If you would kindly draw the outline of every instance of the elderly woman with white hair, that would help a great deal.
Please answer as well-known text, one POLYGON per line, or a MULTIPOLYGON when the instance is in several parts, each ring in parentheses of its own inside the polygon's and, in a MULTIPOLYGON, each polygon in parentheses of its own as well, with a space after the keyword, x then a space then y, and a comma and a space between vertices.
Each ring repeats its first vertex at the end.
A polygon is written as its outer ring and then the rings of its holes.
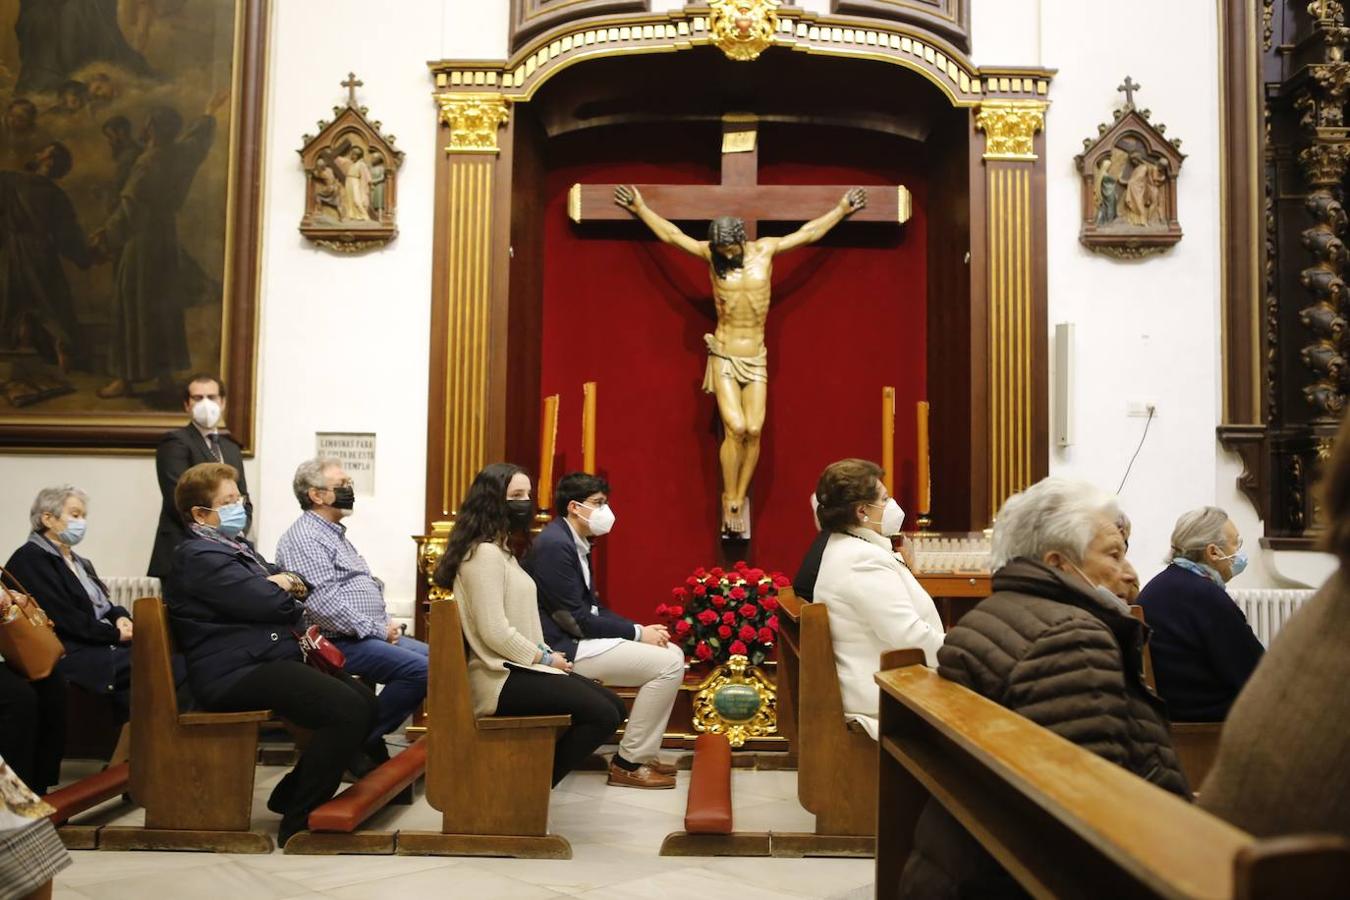
POLYGON ((1167 568, 1152 579, 1138 596, 1151 632, 1150 649, 1157 686, 1174 720, 1221 722, 1264 654, 1264 648, 1226 589, 1226 584, 1246 567, 1246 556, 1238 529, 1223 509, 1208 505, 1188 512, 1179 517, 1172 535, 1167 568))
MULTIPOLYGON (((1151 782, 1189 800, 1190 790, 1170 741, 1163 702, 1143 682, 1142 663, 1146 627, 1130 615, 1124 598, 1130 591, 1125 535, 1120 525, 1120 511, 1114 498, 1085 483, 1050 477, 1007 500, 997 517, 993 537, 993 593, 950 630, 938 654, 939 674, 998 703, 1151 782)), ((916 827, 914 848, 902 875, 902 896, 1019 896, 1013 879, 937 804, 930 800, 916 827)))
MULTIPOLYGON (((57 668, 66 679, 92 693, 110 698, 122 721, 129 717, 131 670, 131 646, 134 630, 130 611, 111 602, 109 590, 89 560, 74 551, 86 534, 88 495, 70 484, 41 489, 34 500, 30 512, 31 531, 27 541, 12 554, 5 567, 35 598, 52 621, 67 653, 57 668)), ((181 692, 185 690, 186 670, 180 656, 172 661, 181 692)), ((180 699, 186 704, 187 693, 180 693, 180 699)))

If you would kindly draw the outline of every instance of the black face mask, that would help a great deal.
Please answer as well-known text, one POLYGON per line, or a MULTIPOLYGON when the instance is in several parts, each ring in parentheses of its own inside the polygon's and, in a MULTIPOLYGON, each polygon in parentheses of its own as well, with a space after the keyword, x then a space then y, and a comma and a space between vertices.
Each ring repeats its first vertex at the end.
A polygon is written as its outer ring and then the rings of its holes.
POLYGON ((341 510, 353 510, 355 497, 353 487, 349 485, 343 485, 333 489, 335 497, 332 507, 341 510))
POLYGON ((535 506, 532 500, 526 499, 524 500, 510 500, 506 501, 508 520, 511 530, 525 530, 532 522, 535 515, 535 506))

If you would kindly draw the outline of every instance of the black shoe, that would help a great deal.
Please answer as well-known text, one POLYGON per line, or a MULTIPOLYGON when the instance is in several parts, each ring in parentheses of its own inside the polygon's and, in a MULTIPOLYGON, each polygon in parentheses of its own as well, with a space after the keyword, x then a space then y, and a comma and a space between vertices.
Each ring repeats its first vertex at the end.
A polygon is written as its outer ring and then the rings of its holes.
POLYGON ((277 845, 279 849, 284 849, 289 840, 297 833, 307 830, 307 814, 297 816, 286 816, 282 819, 277 836, 277 845))
POLYGON ((371 760, 376 766, 388 761, 390 757, 387 746, 382 738, 364 746, 363 751, 371 760))
POLYGON ((379 764, 363 751, 358 751, 349 762, 343 780, 356 781, 375 769, 379 764))

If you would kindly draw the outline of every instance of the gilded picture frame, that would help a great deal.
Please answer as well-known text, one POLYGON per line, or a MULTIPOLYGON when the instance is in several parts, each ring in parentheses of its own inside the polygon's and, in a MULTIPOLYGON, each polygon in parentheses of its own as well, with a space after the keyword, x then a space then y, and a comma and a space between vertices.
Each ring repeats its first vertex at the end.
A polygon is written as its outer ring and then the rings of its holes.
POLYGON ((225 426, 250 456, 254 443, 265 86, 269 0, 68 0, 63 5, 0 0, 0 229, 33 238, 0 246, 0 449, 9 452, 149 453, 166 430, 186 420, 179 391, 186 376, 198 372, 218 374, 229 389, 225 426))

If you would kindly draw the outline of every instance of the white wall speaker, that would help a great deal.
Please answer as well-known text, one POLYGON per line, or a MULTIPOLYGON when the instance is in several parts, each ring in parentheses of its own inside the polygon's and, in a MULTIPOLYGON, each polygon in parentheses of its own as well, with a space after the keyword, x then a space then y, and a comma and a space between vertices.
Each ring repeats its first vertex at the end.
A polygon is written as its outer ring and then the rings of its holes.
POLYGON ((1073 442, 1072 384, 1074 356, 1075 324, 1066 322, 1056 324, 1054 351, 1055 356, 1054 393, 1054 436, 1056 447, 1069 447, 1073 442))

